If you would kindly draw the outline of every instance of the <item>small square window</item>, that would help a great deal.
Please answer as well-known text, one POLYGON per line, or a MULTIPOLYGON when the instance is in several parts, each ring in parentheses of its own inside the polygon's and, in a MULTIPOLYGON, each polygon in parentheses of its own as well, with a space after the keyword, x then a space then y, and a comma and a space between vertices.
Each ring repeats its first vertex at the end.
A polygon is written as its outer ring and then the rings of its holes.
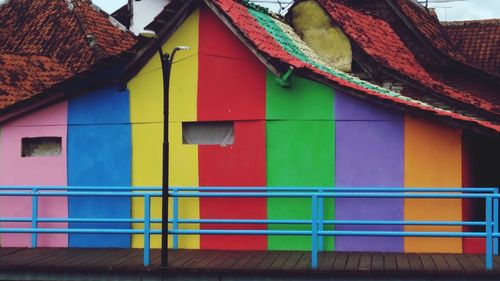
POLYGON ((234 143, 234 122, 185 122, 182 124, 183 144, 191 144, 214 145, 219 145, 224 146, 229 145, 234 143))
POLYGON ((33 138, 22 138, 22 148, 21 157, 49 157, 60 156, 62 149, 62 137, 35 137, 33 138))

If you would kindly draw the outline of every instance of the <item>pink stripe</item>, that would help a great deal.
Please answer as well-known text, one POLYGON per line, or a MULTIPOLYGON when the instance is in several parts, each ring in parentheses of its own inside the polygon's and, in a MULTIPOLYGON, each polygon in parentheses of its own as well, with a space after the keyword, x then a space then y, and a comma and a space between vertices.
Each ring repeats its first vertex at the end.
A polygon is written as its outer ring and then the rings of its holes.
MULTIPOLYGON (((0 179, 0 185, 31 186, 42 185, 67 186, 66 147, 67 125, 67 102, 62 102, 7 123, 2 126, 0 136, 0 179), (43 136, 55 136, 62 137, 62 154, 54 157, 21 157, 21 138, 26 137, 41 137, 43 136)), ((31 217, 31 198, 17 197, 0 197, 0 217, 31 217)), ((39 199, 39 217, 68 218, 67 206, 67 197, 46 197, 39 199)), ((31 234, 1 234, 0 243, 3 247, 28 247, 31 243, 31 234)), ((67 234, 38 235, 38 245, 42 247, 67 247, 67 234)), ((3 223, 1 227, 29 227, 31 223, 3 223)), ((67 223, 39 223, 40 227, 67 227, 67 223)))

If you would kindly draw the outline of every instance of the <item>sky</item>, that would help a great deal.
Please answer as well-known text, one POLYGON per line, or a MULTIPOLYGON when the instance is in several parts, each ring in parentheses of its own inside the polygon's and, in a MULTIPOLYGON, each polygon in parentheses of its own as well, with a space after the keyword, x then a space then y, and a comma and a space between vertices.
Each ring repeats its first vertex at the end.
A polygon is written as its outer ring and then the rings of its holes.
MULTIPOLYGON (((500 18, 500 0, 458 0, 458 2, 452 2, 437 4, 431 4, 431 7, 436 8, 440 21, 465 20, 472 20, 496 18, 500 18)), ((93 0, 93 2, 109 13, 111 13, 116 10, 127 2, 126 0, 93 0)), ((279 6, 274 4, 266 4, 264 5, 277 12, 279 10, 279 6)), ((290 1, 288 0, 283 0, 283 2, 290 1)))

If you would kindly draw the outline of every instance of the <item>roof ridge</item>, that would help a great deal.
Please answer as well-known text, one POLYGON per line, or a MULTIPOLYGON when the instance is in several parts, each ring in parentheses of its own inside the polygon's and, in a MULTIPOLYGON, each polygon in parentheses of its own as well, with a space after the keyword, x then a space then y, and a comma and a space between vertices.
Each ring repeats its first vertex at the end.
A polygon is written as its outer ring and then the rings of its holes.
POLYGON ((252 9, 256 11, 261 12, 272 17, 281 21, 284 21, 284 17, 281 15, 273 12, 267 8, 260 5, 254 3, 249 0, 236 0, 234 1, 248 8, 252 9))
POLYGON ((500 18, 492 18, 490 19, 471 20, 453 21, 440 21, 441 25, 446 26, 455 26, 468 25, 487 24, 500 25, 500 18))
POLYGON ((89 44, 91 48, 90 48, 96 55, 100 59, 106 57, 106 54, 99 45, 99 43, 88 27, 88 24, 85 19, 81 14, 80 7, 81 4, 86 5, 84 4, 92 5, 92 1, 86 0, 65 0, 68 4, 71 11, 73 11, 77 21, 84 34, 86 40, 89 44))
POLYGON ((412 4, 418 8, 419 8, 429 13, 430 15, 430 12, 429 8, 428 8, 424 6, 419 2, 416 0, 408 0, 408 2, 412 3, 412 4))

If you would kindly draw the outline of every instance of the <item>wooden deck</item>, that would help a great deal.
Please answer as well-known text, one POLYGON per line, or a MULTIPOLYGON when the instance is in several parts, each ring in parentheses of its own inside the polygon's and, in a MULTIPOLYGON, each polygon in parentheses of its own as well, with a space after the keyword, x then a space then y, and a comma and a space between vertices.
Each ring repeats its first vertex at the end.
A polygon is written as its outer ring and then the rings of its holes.
MULTIPOLYGON (((491 272, 485 271, 484 255, 446 254, 389 254, 367 253, 324 252, 319 254, 319 270, 310 270, 310 252, 294 251, 226 251, 204 250, 177 250, 169 252, 169 268, 166 272, 203 272, 207 273, 220 272, 227 272, 247 274, 263 273, 312 274, 367 275, 483 275, 487 276, 500 275, 500 257, 494 257, 495 269, 491 272)), ((112 249, 43 249, 0 248, 0 271, 10 270, 35 271, 39 270, 52 271, 95 271, 105 272, 109 271, 130 272, 165 272, 160 269, 160 254, 158 250, 153 250, 151 254, 152 261, 151 266, 146 268, 142 266, 142 250, 112 249)))

